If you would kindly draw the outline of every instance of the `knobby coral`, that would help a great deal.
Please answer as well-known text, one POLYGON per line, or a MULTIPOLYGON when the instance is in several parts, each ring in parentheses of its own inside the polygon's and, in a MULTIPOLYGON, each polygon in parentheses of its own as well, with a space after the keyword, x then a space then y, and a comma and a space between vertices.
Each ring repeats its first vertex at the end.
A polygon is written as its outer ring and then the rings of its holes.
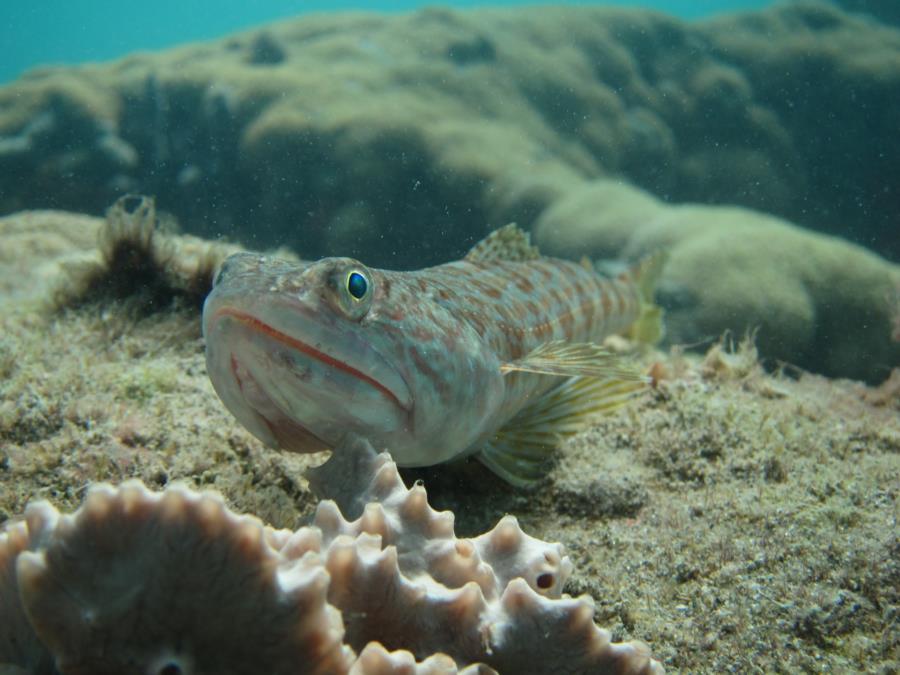
POLYGON ((420 484, 407 490, 388 454, 377 455, 363 439, 349 439, 310 479, 315 489, 330 500, 319 502, 312 525, 293 531, 272 529, 255 517, 231 513, 219 495, 174 485, 155 493, 137 481, 92 487, 82 507, 66 516, 44 501, 29 504, 22 520, 8 524, 0 539, 0 673, 150 673, 157 675, 196 673, 491 673, 662 673, 642 643, 611 644, 609 633, 594 625, 592 599, 568 597, 561 592, 572 565, 560 546, 526 536, 513 517, 504 517, 493 530, 469 540, 455 537, 453 513, 433 511, 420 484))

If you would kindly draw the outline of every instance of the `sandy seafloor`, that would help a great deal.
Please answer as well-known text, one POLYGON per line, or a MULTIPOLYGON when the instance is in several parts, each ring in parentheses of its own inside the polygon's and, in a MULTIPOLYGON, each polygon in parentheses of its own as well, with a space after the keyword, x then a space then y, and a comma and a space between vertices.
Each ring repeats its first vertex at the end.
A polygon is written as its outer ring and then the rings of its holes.
MULTIPOLYGON (((564 543, 576 566, 566 592, 591 594, 597 601, 596 621, 620 639, 644 639, 670 672, 896 672, 900 666, 900 542, 897 525, 900 470, 900 370, 878 388, 786 370, 780 375, 766 375, 747 344, 732 354, 715 345, 706 355, 647 353, 639 358, 666 378, 633 405, 565 443, 547 479, 534 494, 508 488, 475 462, 411 472, 409 478, 423 478, 433 505, 456 512, 458 533, 468 535, 487 530, 505 513, 514 513, 529 534, 564 543)), ((20 514, 29 500, 45 498, 66 511, 79 505, 88 483, 137 477, 157 489, 176 479, 222 492, 234 510, 253 513, 277 527, 298 527, 316 504, 301 471, 325 458, 291 455, 262 447, 220 404, 206 376, 198 311, 162 311, 139 319, 130 301, 99 303, 76 310, 54 310, 49 300, 80 263, 97 257, 98 219, 57 212, 28 212, 0 219, 0 521, 20 514)))

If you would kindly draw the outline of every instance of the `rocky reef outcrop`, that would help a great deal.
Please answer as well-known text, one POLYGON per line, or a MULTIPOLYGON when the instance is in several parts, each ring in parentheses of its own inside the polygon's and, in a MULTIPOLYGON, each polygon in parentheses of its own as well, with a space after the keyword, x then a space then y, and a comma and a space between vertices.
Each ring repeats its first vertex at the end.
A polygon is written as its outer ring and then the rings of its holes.
POLYGON ((98 213, 127 190, 154 195, 192 234, 233 236, 256 248, 287 245, 309 257, 332 253, 356 255, 377 266, 411 266, 452 260, 490 229, 513 220, 528 228, 546 207, 584 181, 620 177, 669 201, 732 204, 762 210, 823 232, 841 234, 898 260, 900 245, 893 234, 900 201, 884 177, 900 175, 900 147, 894 121, 900 117, 900 31, 824 2, 800 2, 693 23, 649 11, 583 8, 458 11, 432 8, 405 15, 346 14, 303 17, 215 41, 83 67, 38 69, 0 90, 0 173, 16 177, 0 189, 0 212, 47 207, 98 213))

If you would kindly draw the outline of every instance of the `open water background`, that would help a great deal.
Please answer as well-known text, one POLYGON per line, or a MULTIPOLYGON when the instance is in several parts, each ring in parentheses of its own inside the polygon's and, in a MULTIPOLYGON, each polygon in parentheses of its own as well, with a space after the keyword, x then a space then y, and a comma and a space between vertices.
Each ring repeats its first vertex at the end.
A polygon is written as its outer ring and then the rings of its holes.
MULTIPOLYGON (((408 11, 422 6, 440 4, 453 7, 504 6, 547 3, 528 3, 511 0, 494 0, 487 2, 464 0, 443 3, 415 0, 352 2, 345 0, 263 0, 259 2, 244 0, 157 0, 151 2, 122 2, 118 0, 4 0, 0 5, 0 82, 12 81, 28 68, 51 64, 71 64, 112 59, 137 50, 160 49, 182 43, 213 38, 271 21, 310 12, 366 10, 392 12, 408 11)), ((717 13, 760 8, 770 4, 770 0, 646 0, 640 1, 564 3, 648 7, 686 18, 696 18, 717 13)))

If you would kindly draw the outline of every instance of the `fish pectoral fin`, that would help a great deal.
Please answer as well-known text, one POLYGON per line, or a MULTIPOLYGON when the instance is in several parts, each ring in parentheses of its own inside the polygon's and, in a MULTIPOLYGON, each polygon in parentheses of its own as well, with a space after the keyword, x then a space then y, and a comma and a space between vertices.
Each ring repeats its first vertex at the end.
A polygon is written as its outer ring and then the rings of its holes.
POLYGON ((508 482, 518 487, 531 487, 546 474, 547 464, 552 452, 562 440, 586 428, 592 420, 621 406, 646 387, 641 379, 578 377, 566 380, 523 408, 486 443, 476 457, 492 471, 508 482))
POLYGON ((639 382, 650 381, 634 369, 622 365, 620 357, 601 345, 589 342, 574 343, 558 340, 544 343, 522 358, 512 362, 501 364, 500 369, 503 374, 518 371, 569 377, 584 377, 614 378, 639 382))
POLYGON ((494 473, 511 485, 521 488, 534 487, 546 473, 549 454, 556 444, 544 446, 532 443, 527 447, 513 444, 499 435, 489 441, 475 457, 494 473), (526 455, 536 450, 539 457, 534 458, 526 455))

